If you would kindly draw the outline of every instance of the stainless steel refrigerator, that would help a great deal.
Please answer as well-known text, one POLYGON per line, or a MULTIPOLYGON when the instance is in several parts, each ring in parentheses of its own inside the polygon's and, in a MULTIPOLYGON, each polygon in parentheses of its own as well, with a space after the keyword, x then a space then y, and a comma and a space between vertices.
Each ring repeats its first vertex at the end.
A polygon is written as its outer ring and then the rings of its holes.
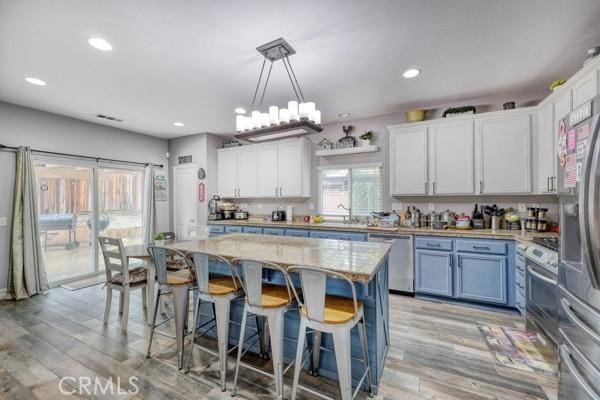
POLYGON ((559 316, 559 367, 560 373, 559 400, 600 400, 600 131, 600 96, 573 111, 560 121, 557 150, 558 166, 557 185, 560 203, 559 296, 558 300, 559 316))

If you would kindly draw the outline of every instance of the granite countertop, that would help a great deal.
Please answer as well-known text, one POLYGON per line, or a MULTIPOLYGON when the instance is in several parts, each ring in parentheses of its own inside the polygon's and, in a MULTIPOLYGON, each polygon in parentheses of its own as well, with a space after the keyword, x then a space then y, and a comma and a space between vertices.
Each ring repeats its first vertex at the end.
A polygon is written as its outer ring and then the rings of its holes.
POLYGON ((174 243, 166 247, 185 252, 197 251, 219 255, 228 259, 243 258, 268 261, 285 267, 293 265, 300 265, 321 268, 330 271, 342 273, 353 281, 364 283, 369 282, 375 275, 390 250, 390 244, 384 243, 342 241, 338 240, 248 234, 235 233, 202 240, 197 240, 174 243))
POLYGON ((519 230, 506 230, 476 229, 464 230, 452 228, 448 229, 416 228, 394 227, 395 228, 372 227, 368 227, 364 225, 357 225, 332 222, 314 223, 309 223, 301 221, 285 222, 271 222, 259 219, 249 219, 247 220, 223 220, 209 221, 209 224, 218 225, 252 226, 267 227, 329 230, 336 231, 352 231, 365 233, 392 234, 407 234, 427 236, 446 236, 455 237, 478 238, 504 239, 522 241, 531 241, 533 237, 537 236, 552 237, 558 237, 558 234, 549 232, 532 233, 519 230))

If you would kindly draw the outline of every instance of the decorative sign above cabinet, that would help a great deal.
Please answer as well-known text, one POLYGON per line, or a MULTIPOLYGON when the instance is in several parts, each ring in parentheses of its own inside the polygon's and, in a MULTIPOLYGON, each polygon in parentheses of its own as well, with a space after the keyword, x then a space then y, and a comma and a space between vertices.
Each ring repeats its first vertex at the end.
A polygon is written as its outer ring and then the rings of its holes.
POLYGON ((187 155, 185 156, 179 156, 178 159, 178 163, 180 164, 184 164, 191 163, 192 161, 192 155, 187 155))

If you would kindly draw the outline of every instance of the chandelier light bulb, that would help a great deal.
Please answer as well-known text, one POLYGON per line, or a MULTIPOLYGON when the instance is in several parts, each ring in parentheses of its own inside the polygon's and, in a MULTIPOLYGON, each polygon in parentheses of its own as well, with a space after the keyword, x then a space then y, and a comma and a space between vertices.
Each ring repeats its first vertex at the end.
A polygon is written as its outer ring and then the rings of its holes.
POLYGON ((271 126, 277 125, 279 122, 279 108, 276 106, 270 106, 269 109, 269 121, 271 126))
POLYGON ((279 110, 279 123, 281 124, 285 124, 289 123, 289 113, 288 109, 284 108, 283 108, 279 110))
POLYGON ((318 125, 321 125, 321 111, 319 110, 315 110, 314 117, 314 123, 318 125))
POLYGON ((299 120, 298 107, 298 102, 296 101, 290 101, 288 102, 289 120, 292 121, 297 121, 299 120))

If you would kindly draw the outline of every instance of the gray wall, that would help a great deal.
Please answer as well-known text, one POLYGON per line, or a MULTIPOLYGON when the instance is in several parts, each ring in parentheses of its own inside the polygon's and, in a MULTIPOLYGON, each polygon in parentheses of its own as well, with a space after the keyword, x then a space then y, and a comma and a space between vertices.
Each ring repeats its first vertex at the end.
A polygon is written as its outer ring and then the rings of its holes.
MULTIPOLYGON (((169 145, 166 140, 106 126, 87 122, 54 114, 0 102, 0 143, 7 146, 28 145, 35 149, 140 162, 150 162, 167 165, 166 153, 169 145)), ((11 229, 10 225, 14 184, 14 166, 15 158, 12 152, 0 151, 0 192, 4 194, 0 198, 0 217, 8 217, 8 227, 0 227, 0 291, 5 290, 8 269, 10 234, 11 229)), ((157 229, 166 230, 169 226, 169 202, 157 202, 157 229)), ((161 170, 156 171, 161 175, 161 170)))
MULTIPOLYGON (((208 202, 217 191, 217 153, 216 149, 221 146, 223 138, 218 137, 205 133, 168 140, 169 156, 171 161, 169 170, 170 182, 170 193, 173 193, 173 174, 174 169, 178 164, 178 157, 192 155, 192 163, 198 168, 204 168, 206 172, 206 178, 205 182, 206 190, 205 202, 201 203, 196 199, 198 220, 201 225, 206 222, 208 214, 208 202)), ((170 212, 171 230, 175 230, 175 222, 173 214, 173 207, 172 206, 170 212)))

